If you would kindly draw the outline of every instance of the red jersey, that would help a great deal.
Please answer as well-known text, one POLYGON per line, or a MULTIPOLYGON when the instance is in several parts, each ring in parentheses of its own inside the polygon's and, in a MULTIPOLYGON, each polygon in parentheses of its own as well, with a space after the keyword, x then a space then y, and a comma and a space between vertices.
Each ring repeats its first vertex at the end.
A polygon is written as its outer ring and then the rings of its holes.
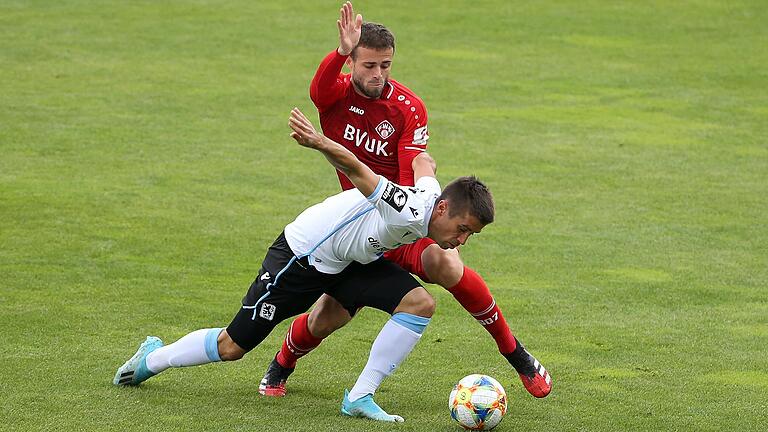
MULTIPOLYGON (((414 186, 412 160, 419 154, 425 151, 428 139, 426 110, 421 99, 405 86, 391 79, 387 81, 379 98, 371 99, 360 95, 354 90, 351 74, 342 74, 341 70, 348 56, 342 56, 335 50, 323 59, 311 83, 310 96, 318 110, 322 131, 329 138, 341 144, 355 154, 357 158, 368 166, 376 173, 403 186, 414 186)), ((337 171, 342 188, 346 190, 355 187, 344 174, 337 171)))
MULTIPOLYGON (((311 83, 310 96, 318 110, 322 129, 326 136, 346 147, 375 172, 399 184, 406 186, 414 186, 412 162, 417 155, 425 151, 428 139, 426 110, 421 99, 406 87, 391 79, 386 83, 379 99, 370 99, 357 94, 353 86, 350 74, 342 74, 341 70, 347 58, 334 50, 323 59, 311 83)), ((516 349, 516 342, 501 312, 484 281, 470 269, 465 267, 462 277, 454 287, 446 287, 462 305, 469 312, 486 328, 496 341, 501 353, 510 353, 516 349)), ((429 280, 423 267, 422 257, 425 249, 435 242, 428 238, 423 238, 415 243, 387 252, 387 257, 409 271, 415 273, 425 281, 429 280)), ((346 190, 354 187, 343 173, 337 172, 342 188, 346 190)))

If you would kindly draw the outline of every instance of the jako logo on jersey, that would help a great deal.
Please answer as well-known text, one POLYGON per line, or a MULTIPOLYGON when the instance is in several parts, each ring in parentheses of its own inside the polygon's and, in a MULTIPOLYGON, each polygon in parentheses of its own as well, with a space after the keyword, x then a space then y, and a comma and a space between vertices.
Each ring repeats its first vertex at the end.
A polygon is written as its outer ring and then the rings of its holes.
POLYGON ((387 120, 383 120, 375 129, 378 133, 383 139, 386 139, 394 133, 395 129, 387 120))
POLYGON ((383 142, 379 140, 369 138, 367 132, 363 132, 351 125, 347 124, 344 132, 343 139, 354 142, 357 147, 364 145, 365 150, 371 153, 375 153, 376 155, 389 156, 389 154, 385 149, 388 143, 389 142, 383 142))
POLYGON ((270 279, 270 275, 269 272, 265 272, 260 278, 260 280, 264 281, 270 279))
POLYGON ((272 321, 274 317, 276 310, 276 306, 273 305, 268 303, 263 303, 259 313, 260 317, 261 317, 267 320, 272 321))
POLYGON ((362 109, 354 106, 350 106, 349 109, 349 111, 353 112, 359 115, 364 115, 365 111, 362 109))

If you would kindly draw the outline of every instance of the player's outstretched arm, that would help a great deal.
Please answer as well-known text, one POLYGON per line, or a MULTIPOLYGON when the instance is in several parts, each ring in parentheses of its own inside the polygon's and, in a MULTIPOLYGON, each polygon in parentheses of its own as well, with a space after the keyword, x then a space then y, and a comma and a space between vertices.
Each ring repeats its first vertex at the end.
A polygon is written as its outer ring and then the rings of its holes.
POLYGON ((340 144, 326 137, 315 129, 311 122, 298 108, 294 108, 289 119, 289 126, 293 131, 291 135, 300 145, 320 151, 336 169, 344 173, 362 194, 368 197, 374 192, 379 181, 379 177, 367 166, 358 160, 356 156, 340 144))
POLYGON ((434 159, 426 152, 422 152, 414 158, 412 162, 412 166, 414 174, 414 182, 418 181, 422 177, 436 177, 436 163, 434 159))
POLYGON ((325 57, 319 66, 310 84, 310 98, 321 113, 333 105, 344 96, 345 83, 340 75, 346 60, 359 41, 361 35, 362 19, 361 15, 354 16, 351 3, 347 2, 342 6, 337 24, 339 32, 339 47, 325 57))
POLYGON ((340 55, 345 56, 349 56, 359 41, 361 34, 362 21, 363 21, 362 15, 354 15, 353 7, 351 2, 347 1, 340 10, 340 17, 337 21, 337 25, 339 32, 340 45, 337 50, 340 55))

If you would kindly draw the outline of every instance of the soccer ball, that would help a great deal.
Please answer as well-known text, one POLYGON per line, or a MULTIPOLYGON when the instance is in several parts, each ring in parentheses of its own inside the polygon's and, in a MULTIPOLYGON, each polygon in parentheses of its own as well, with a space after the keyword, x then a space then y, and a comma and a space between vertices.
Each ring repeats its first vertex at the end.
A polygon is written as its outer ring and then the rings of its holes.
POLYGON ((472 374, 461 379, 454 387, 450 394, 448 403, 451 415, 462 427, 468 430, 490 430, 499 424, 507 410, 507 400, 505 391, 498 381, 489 376, 478 374, 472 374))

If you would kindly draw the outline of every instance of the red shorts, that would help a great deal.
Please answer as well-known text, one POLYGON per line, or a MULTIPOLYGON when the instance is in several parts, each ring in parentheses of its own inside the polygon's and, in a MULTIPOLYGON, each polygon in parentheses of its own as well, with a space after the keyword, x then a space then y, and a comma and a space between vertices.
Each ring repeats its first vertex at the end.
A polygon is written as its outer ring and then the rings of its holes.
POLYGON ((402 246, 396 249, 385 252, 384 257, 389 260, 394 262, 412 274, 416 275, 424 281, 429 283, 429 279, 425 273, 423 268, 421 255, 426 248, 431 245, 436 243, 432 239, 426 238, 421 238, 414 243, 402 246))

